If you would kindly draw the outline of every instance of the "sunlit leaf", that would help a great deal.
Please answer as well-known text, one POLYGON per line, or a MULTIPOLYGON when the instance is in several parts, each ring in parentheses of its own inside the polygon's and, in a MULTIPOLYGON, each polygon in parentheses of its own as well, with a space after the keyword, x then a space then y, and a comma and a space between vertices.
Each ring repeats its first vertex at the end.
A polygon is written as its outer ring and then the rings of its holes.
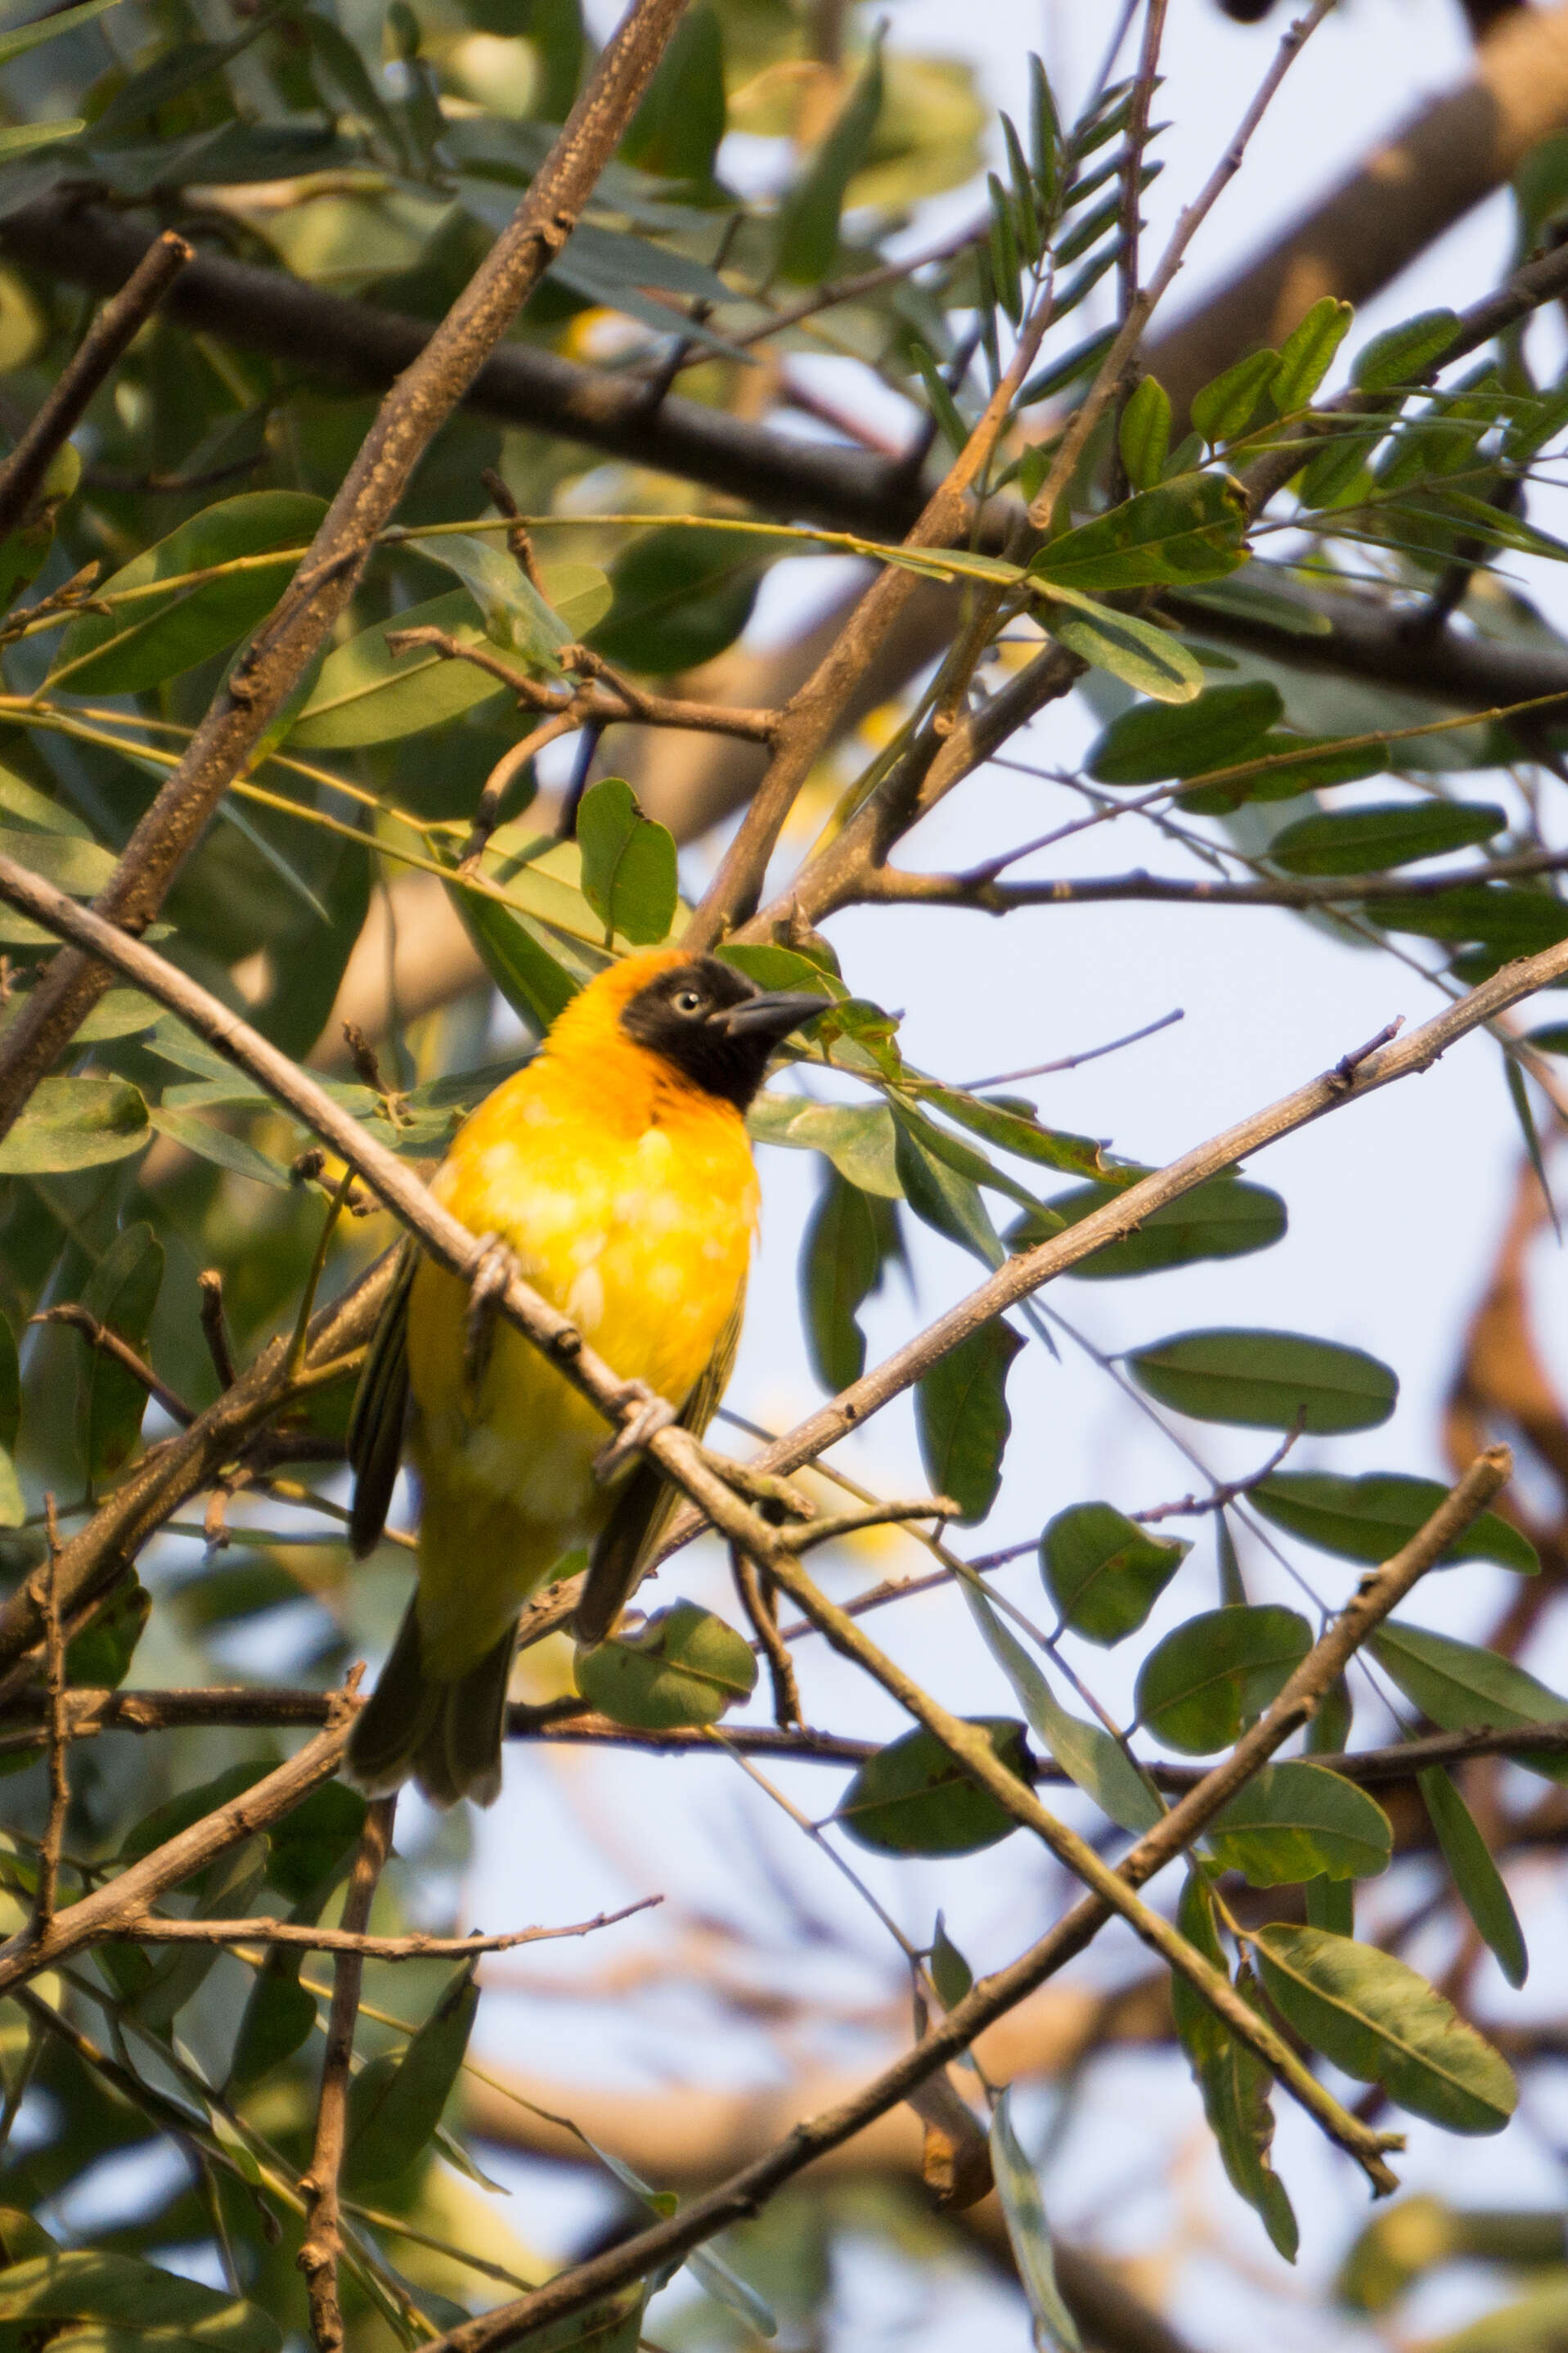
POLYGON ((668 937, 679 904, 675 839, 665 827, 644 817, 630 786, 619 777, 603 777, 589 787, 579 807, 575 835, 582 852, 582 893, 605 926, 606 940, 617 934, 638 945, 657 944, 668 937))
POLYGON ((592 1706, 616 1722, 648 1731, 711 1723, 749 1696, 756 1681, 757 1662, 747 1641, 722 1620, 684 1599, 658 1612, 633 1630, 618 1632, 595 1646, 579 1648, 576 1659, 577 1687, 592 1706))
POLYGON ((1392 1831, 1386 1815, 1373 1799, 1355 1784, 1318 1765, 1293 1759, 1266 1766, 1253 1776, 1210 1825, 1206 1840, 1223 1866, 1239 1872, 1255 1886, 1293 1885, 1321 1875, 1335 1880, 1376 1876, 1387 1868, 1392 1856, 1392 1831))

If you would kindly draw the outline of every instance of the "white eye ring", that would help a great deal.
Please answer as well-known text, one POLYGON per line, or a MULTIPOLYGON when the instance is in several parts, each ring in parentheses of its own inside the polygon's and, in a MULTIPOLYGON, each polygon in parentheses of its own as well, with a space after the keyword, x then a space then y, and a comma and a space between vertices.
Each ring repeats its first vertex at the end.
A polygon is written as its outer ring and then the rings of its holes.
POLYGON ((672 1001, 676 1010, 687 1015, 694 1015, 701 1011, 703 1005, 703 997, 696 989, 687 988, 678 993, 672 1001))

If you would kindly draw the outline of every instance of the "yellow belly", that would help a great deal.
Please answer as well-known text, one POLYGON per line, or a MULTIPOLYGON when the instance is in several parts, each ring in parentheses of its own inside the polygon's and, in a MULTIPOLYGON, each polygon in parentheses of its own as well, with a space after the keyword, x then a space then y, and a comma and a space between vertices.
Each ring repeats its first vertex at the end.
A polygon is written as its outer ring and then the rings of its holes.
MULTIPOLYGON (((643 1381, 679 1409, 705 1370, 744 1285, 755 1217, 755 1181, 742 1121, 726 1108, 662 1100, 594 1105, 545 1063, 533 1065, 492 1095, 461 1131, 432 1188, 470 1231, 497 1234, 515 1252, 522 1276, 569 1316, 619 1376, 643 1381)), ((615 1498, 594 1480, 592 1462, 610 1434, 595 1410, 511 1327, 498 1325, 483 1379, 471 1390, 463 1377, 464 1285, 426 1261, 420 1264, 410 1303, 408 1339, 413 1413, 409 1451, 423 1487, 418 1616, 430 1672, 448 1679, 482 1656, 565 1554, 594 1540, 615 1498)))

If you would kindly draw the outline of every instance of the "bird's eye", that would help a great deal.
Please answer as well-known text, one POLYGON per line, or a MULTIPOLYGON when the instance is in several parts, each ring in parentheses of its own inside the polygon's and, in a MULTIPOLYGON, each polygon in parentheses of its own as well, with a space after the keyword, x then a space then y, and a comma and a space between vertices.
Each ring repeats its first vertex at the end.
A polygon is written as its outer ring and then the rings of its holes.
POLYGON ((676 1010, 686 1016, 695 1016, 702 1011, 705 1000, 697 989, 687 987, 676 994, 672 1001, 676 1010))

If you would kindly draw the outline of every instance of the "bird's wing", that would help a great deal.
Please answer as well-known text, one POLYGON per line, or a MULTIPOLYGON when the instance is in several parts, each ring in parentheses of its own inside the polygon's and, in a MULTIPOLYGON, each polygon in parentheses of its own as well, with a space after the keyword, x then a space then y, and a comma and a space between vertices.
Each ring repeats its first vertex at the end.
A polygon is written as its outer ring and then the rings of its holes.
MULTIPOLYGON (((574 1620, 577 1639, 588 1644, 605 1640, 629 1599, 681 1498, 646 1455, 631 1474, 595 1546, 584 1590, 574 1620)), ((710 1359, 679 1414, 679 1425, 700 1439, 717 1409, 732 1370, 743 1317, 744 1284, 710 1359)))
POLYGON ((347 1438, 347 1452, 355 1481, 349 1530, 353 1556, 362 1559, 373 1550, 382 1534, 400 1464, 409 1388, 406 1313, 418 1259, 417 1248, 410 1238, 403 1242, 393 1280, 367 1349, 353 1407, 347 1438))

